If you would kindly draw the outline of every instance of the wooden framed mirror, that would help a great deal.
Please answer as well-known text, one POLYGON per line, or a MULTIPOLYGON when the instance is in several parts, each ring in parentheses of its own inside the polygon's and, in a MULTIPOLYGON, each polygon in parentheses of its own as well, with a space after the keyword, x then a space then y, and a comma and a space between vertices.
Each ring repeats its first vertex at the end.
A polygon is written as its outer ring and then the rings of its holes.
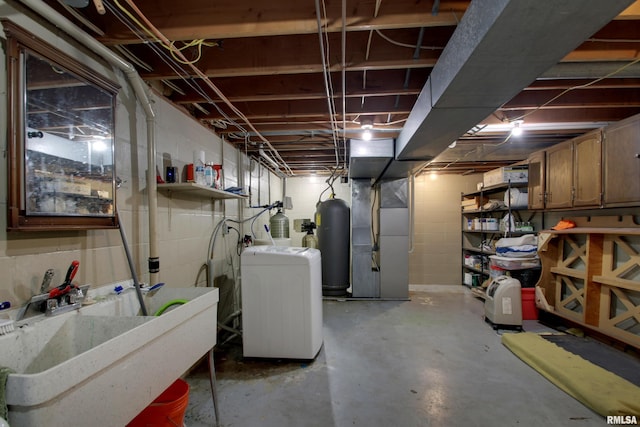
POLYGON ((8 230, 67 230, 117 227, 115 157, 115 102, 119 87, 79 62, 8 20, 1 20, 7 39, 8 112, 7 117, 8 139, 8 230))

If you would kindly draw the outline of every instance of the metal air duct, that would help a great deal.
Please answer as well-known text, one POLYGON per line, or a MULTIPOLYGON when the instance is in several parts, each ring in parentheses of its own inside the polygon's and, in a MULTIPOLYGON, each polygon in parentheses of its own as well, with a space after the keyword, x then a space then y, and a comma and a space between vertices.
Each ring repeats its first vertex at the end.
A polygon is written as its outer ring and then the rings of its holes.
POLYGON ((473 0, 435 66, 396 142, 396 160, 432 159, 445 150, 448 145, 484 119, 550 68, 630 5, 634 0, 580 0, 568 1, 546 0, 473 0))

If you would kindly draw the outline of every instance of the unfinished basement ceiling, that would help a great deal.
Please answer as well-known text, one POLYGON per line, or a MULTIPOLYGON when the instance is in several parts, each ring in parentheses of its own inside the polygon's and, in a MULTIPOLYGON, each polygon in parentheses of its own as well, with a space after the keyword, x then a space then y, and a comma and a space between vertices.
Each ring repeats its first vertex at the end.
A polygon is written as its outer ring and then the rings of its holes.
MULTIPOLYGON (((316 1, 182 0, 101 0, 106 12, 100 15, 93 0, 85 7, 70 7, 62 0, 44 1, 135 65, 143 79, 176 104, 238 148, 259 159, 259 148, 278 161, 282 173, 299 176, 326 172, 336 166, 349 165, 349 138, 361 139, 361 124, 372 124, 373 138, 397 138, 429 76, 471 2, 463 1, 370 0, 316 1), (158 39, 165 39, 181 50, 173 55, 158 39)), ((526 87, 458 138, 427 165, 424 169, 452 173, 481 172, 525 159, 528 154, 602 126, 640 113, 640 12, 640 0, 590 36, 526 87), (523 136, 509 137, 512 125, 522 119, 523 136)))

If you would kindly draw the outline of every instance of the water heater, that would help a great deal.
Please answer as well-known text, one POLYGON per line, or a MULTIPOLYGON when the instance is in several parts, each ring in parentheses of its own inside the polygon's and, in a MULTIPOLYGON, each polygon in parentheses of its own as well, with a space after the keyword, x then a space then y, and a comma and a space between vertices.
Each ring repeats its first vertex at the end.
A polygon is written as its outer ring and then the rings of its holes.
POLYGON ((318 247, 321 253, 322 261, 322 290, 324 296, 342 296, 346 295, 350 280, 350 209, 342 199, 331 198, 318 204, 316 212, 316 222, 318 241, 318 247))

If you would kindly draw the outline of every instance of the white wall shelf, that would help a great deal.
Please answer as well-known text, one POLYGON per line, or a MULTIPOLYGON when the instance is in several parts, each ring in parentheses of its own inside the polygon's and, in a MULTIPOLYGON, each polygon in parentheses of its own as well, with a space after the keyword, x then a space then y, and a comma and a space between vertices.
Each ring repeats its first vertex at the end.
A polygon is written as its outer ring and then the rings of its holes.
POLYGON ((175 192, 176 193, 192 195, 197 197, 217 199, 245 199, 249 196, 236 194, 231 192, 216 189, 206 186, 193 183, 165 183, 163 184, 157 184, 158 191, 166 192, 170 195, 175 192))

